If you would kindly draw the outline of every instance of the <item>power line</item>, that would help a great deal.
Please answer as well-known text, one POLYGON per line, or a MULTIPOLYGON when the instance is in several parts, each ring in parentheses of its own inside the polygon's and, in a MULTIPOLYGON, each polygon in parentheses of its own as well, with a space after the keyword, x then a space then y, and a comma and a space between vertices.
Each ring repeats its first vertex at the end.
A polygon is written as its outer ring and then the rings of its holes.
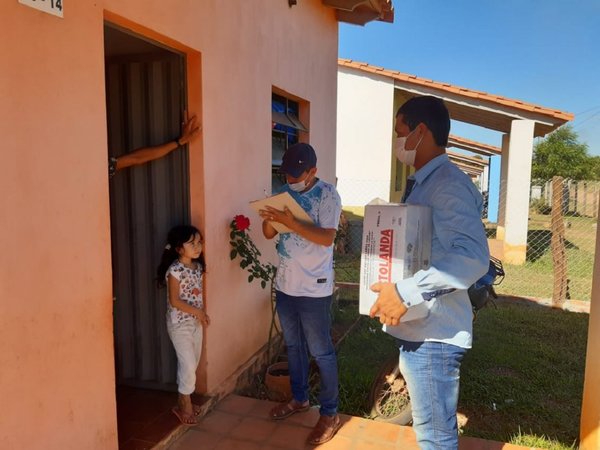
POLYGON ((599 115, 600 115, 600 111, 597 111, 597 112, 593 114, 587 118, 580 122, 572 126, 575 129, 579 127, 586 122, 595 117, 599 115))
POLYGON ((600 108, 600 105, 596 105, 581 112, 575 113, 575 116, 583 115, 584 114, 595 109, 600 108))

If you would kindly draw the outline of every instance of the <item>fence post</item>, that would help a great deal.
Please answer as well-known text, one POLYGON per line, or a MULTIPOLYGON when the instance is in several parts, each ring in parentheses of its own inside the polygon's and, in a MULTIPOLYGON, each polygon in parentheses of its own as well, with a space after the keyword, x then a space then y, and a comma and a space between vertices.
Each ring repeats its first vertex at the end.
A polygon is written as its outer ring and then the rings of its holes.
POLYGON ((553 263, 554 280, 552 302, 553 307, 561 307, 567 297, 567 262, 565 250, 565 233, 563 217, 563 177, 555 176, 552 180, 552 191, 551 244, 553 263))
POLYGON ((598 217, 598 193, 599 195, 598 188, 598 183, 594 183, 594 188, 593 190, 594 194, 592 198, 593 211, 592 212, 592 217, 598 217))
POLYGON ((583 193, 582 194, 583 210, 584 211, 580 214, 587 217, 587 181, 583 181, 582 184, 582 189, 583 193))
POLYGON ((574 204, 573 208, 573 212, 578 213, 579 211, 579 181, 575 181, 575 197, 573 200, 573 204, 574 204))

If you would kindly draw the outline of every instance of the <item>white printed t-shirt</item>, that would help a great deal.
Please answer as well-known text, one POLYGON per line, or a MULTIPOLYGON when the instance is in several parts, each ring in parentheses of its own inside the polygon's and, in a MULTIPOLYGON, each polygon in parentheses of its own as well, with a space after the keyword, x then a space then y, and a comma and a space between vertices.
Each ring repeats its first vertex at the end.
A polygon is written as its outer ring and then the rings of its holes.
MULTIPOLYGON (((333 274, 333 245, 327 247, 312 242, 294 233, 281 233, 277 248, 280 259, 275 281, 275 289, 291 296, 320 297, 325 297, 332 294, 334 285, 333 274)), ((287 184, 281 188, 280 192, 288 192, 311 217, 315 225, 321 228, 338 229, 341 210, 341 199, 334 186, 318 179, 314 186, 306 192, 298 193, 291 190, 287 184)))
MULTIPOLYGON (((167 285, 168 283, 168 276, 172 275, 175 279, 179 281, 179 296, 181 300, 197 308, 203 308, 202 283, 202 270, 200 265, 196 263, 196 269, 192 269, 185 266, 178 260, 175 260, 168 269, 166 275, 167 285)), ((169 291, 167 288, 167 322, 175 324, 190 320, 197 320, 194 316, 171 306, 169 299, 169 291)))

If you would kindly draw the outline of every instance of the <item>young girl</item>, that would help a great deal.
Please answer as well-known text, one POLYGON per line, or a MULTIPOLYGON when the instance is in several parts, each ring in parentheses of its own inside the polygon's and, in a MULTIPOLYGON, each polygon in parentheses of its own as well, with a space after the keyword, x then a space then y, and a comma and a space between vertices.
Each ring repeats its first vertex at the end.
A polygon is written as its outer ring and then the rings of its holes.
POLYGON ((176 352, 178 363, 177 375, 178 391, 178 405, 171 410, 182 423, 191 425, 196 423, 196 418, 199 408, 192 404, 190 395, 195 391, 196 371, 200 359, 202 343, 202 327, 209 325, 210 320, 204 309, 202 293, 202 277, 205 267, 202 251, 202 237, 198 229, 192 226, 177 226, 169 232, 166 245, 157 272, 159 285, 167 285, 167 330, 176 352))

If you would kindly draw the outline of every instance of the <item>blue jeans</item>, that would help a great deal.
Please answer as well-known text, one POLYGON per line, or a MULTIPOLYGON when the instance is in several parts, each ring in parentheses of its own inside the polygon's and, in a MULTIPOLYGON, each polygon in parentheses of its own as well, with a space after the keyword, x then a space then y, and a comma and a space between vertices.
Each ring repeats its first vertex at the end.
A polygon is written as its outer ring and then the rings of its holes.
POLYGON ((449 344, 438 342, 410 342, 397 339, 400 350, 400 370, 406 381, 411 400, 413 419, 413 427, 421 450, 449 450, 458 448, 458 431, 456 414, 459 390, 460 368, 466 349, 449 344))
POLYGON ((291 296, 276 290, 276 309, 278 314, 287 348, 291 387, 294 399, 299 402, 306 402, 308 398, 309 386, 308 382, 309 370, 309 362, 308 351, 313 356, 319 368, 321 382, 319 398, 320 404, 320 414, 331 416, 337 414, 338 398, 338 376, 336 356, 331 337, 331 310, 332 296, 316 298, 291 296))

